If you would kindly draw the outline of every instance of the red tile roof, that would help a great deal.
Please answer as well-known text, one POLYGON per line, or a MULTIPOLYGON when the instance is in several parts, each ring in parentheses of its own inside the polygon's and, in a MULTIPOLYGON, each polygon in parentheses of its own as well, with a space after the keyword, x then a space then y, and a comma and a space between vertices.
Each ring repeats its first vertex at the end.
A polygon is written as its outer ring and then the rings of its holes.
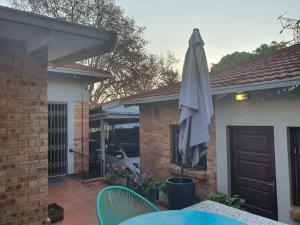
MULTIPOLYGON (((225 70, 221 70, 210 74, 212 88, 228 88, 261 83, 271 81, 279 80, 283 81, 300 78, 300 43, 292 46, 282 49, 270 54, 258 57, 252 60, 230 68, 225 70)), ((166 96, 176 94, 178 94, 180 89, 180 81, 172 85, 152 90, 123 98, 122 101, 140 99, 151 97, 166 96)))
POLYGON ((212 74, 211 73, 211 77, 212 87, 216 88, 219 87, 229 87, 262 82, 277 80, 284 80, 293 78, 300 77, 300 43, 277 51, 273 53, 267 55, 261 56, 248 62, 239 65, 223 71, 218 71, 212 74))

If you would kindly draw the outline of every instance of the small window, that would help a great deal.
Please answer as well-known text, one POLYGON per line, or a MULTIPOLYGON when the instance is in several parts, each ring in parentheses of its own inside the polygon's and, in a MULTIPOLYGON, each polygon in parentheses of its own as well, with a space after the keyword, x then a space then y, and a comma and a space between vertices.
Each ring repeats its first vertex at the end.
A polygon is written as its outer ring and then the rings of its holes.
POLYGON ((290 136, 289 134, 290 142, 290 154, 291 164, 290 162, 291 167, 292 185, 293 201, 294 205, 300 206, 300 127, 296 127, 298 128, 289 128, 289 130, 290 136))
MULTIPOLYGON (((181 157, 178 151, 179 145, 178 146, 179 140, 179 134, 180 128, 179 130, 179 125, 171 125, 171 154, 172 158, 171 159, 171 163, 179 165, 181 165, 181 157)), ((206 170, 207 166, 207 156, 206 158, 207 153, 203 154, 205 155, 200 156, 199 163, 193 167, 193 169, 204 170, 206 170)), ((185 165, 185 168, 192 168, 192 165, 185 165)))

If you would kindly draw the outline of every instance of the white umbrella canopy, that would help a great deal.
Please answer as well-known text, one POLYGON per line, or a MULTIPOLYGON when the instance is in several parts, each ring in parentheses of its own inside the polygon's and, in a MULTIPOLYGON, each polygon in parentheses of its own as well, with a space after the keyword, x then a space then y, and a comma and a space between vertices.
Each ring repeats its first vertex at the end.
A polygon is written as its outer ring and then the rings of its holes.
POLYGON ((210 124, 214 109, 213 108, 212 97, 207 62, 205 52, 203 47, 204 43, 201 37, 198 29, 194 29, 189 41, 189 46, 185 56, 185 59, 183 69, 183 76, 181 84, 179 105, 180 111, 180 120, 179 149, 183 161, 183 165, 189 163, 194 167, 199 161, 201 152, 207 149, 207 143, 209 140, 209 133, 208 128, 210 124))

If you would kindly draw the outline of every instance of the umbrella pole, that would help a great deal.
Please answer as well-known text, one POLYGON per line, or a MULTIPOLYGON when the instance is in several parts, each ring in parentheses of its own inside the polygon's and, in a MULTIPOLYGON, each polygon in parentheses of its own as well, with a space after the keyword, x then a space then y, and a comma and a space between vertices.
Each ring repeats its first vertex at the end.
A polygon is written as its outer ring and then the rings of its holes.
MULTIPOLYGON (((184 162, 183 162, 184 160, 181 154, 181 170, 180 179, 180 183, 184 182, 183 181, 184 169, 184 162)), ((189 119, 189 124, 188 137, 190 136, 191 124, 191 119, 189 119)), ((189 148, 190 143, 189 139, 191 138, 188 138, 187 144, 187 148, 189 148)))
POLYGON ((182 183, 184 171, 184 167, 183 160, 182 158, 181 165, 181 172, 180 179, 180 183, 182 183))

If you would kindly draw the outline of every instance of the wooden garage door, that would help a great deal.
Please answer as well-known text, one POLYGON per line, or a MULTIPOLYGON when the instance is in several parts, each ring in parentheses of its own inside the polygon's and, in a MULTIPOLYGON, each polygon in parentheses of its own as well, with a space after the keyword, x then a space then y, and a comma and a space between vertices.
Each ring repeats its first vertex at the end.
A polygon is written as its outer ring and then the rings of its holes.
POLYGON ((274 150, 273 127, 246 127, 230 127, 231 166, 232 194, 238 194, 246 200, 246 204, 245 207, 247 211, 266 217, 274 219, 277 219, 277 206, 276 187, 275 164, 274 150))

